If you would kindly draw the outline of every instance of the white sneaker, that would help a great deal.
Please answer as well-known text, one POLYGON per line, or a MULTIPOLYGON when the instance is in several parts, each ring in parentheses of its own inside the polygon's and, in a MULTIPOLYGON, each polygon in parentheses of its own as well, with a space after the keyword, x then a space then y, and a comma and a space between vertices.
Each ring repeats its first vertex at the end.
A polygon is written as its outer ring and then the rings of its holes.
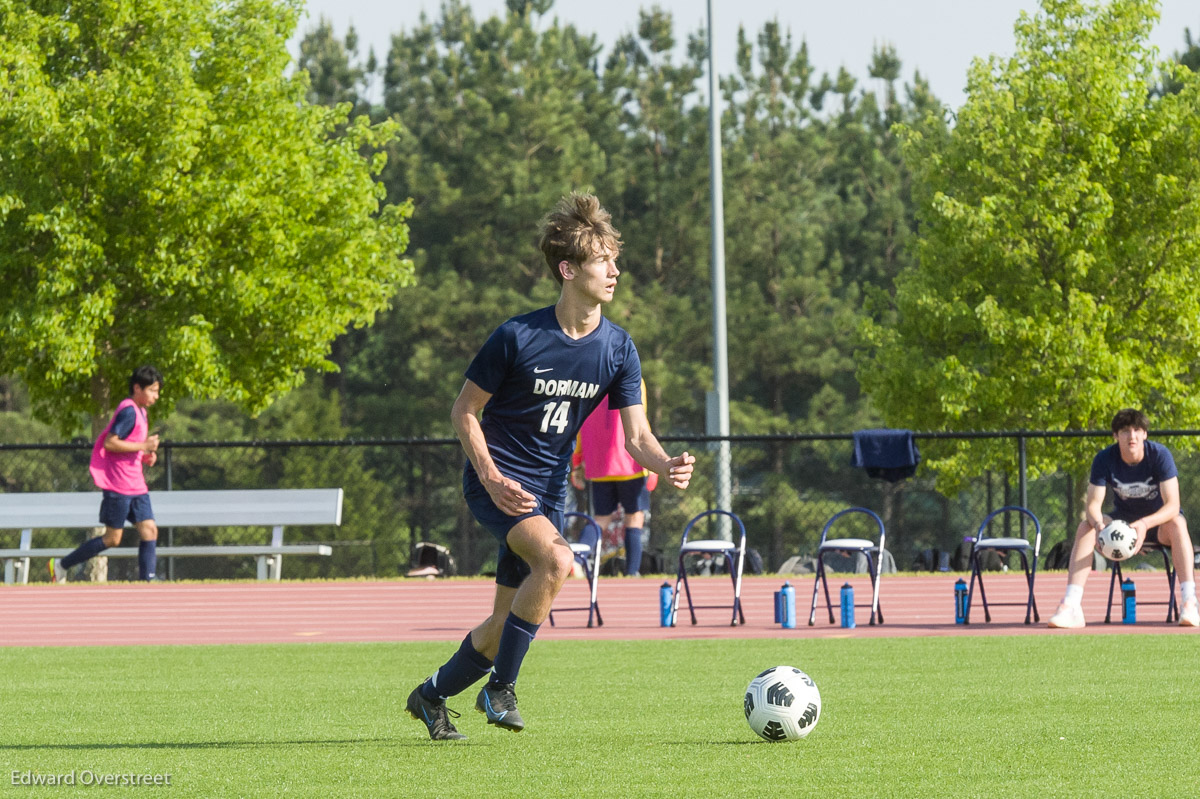
POLYGON ((67 582, 68 576, 68 570, 62 566, 61 559, 55 558, 49 559, 48 567, 51 581, 57 583, 63 583, 67 582))
POLYGON ((1195 597, 1184 602, 1179 614, 1179 626, 1200 627, 1200 604, 1195 597))
POLYGON ((1083 628, 1086 624, 1080 606, 1068 604, 1064 602, 1058 606, 1056 613, 1049 619, 1048 624, 1049 628, 1070 629, 1083 628))

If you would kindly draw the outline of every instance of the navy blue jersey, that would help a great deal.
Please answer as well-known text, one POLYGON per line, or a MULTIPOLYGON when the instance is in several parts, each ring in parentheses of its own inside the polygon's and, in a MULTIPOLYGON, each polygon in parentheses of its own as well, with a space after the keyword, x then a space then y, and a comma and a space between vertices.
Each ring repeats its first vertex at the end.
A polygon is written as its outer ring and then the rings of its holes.
POLYGON ((1164 503, 1160 491, 1160 484, 1164 481, 1177 477, 1177 467, 1170 452, 1165 446, 1147 440, 1144 444, 1144 457, 1139 463, 1131 465, 1124 462, 1120 454, 1119 445, 1115 443, 1098 453, 1094 459, 1089 480, 1091 485, 1108 488, 1114 496, 1114 508, 1112 516, 1127 521, 1135 521, 1161 509, 1164 503))
MULTIPOLYGON (((642 404, 640 358, 628 333, 603 317, 597 329, 581 339, 572 339, 562 331, 552 306, 510 319, 495 330, 467 368, 465 376, 492 396, 483 408, 481 426, 491 455, 502 474, 519 482, 524 489, 559 508, 565 497, 566 479, 578 429, 607 394, 612 409, 642 404)), ((466 471, 474 473, 468 460, 466 471)))
POLYGON ((123 440, 127 438, 133 430, 136 422, 136 414, 133 406, 130 405, 120 409, 115 416, 114 420, 109 430, 110 434, 115 434, 119 439, 123 440))

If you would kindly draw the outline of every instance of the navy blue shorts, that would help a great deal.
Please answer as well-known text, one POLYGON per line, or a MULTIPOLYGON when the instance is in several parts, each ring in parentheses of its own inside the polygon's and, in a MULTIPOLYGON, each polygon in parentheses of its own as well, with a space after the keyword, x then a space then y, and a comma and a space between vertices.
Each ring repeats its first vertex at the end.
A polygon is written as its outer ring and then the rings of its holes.
POLYGON ((511 516, 496 507, 490 496, 474 474, 464 471, 463 482, 463 491, 467 506, 476 520, 500 542, 497 557, 496 584, 516 589, 531 572, 527 563, 506 546, 507 533, 522 520, 538 515, 545 516, 561 534, 564 526, 564 510, 551 507, 539 496, 539 509, 519 516, 511 516))
POLYGON ((138 495, 124 495, 108 490, 104 490, 99 515, 99 522, 108 528, 121 529, 125 527, 127 521, 135 525, 139 522, 154 519, 149 493, 138 495))
POLYGON ((650 506, 650 494, 646 487, 646 475, 626 480, 592 481, 592 499, 593 511, 596 516, 608 516, 615 512, 618 504, 623 508, 626 514, 648 510, 650 506))

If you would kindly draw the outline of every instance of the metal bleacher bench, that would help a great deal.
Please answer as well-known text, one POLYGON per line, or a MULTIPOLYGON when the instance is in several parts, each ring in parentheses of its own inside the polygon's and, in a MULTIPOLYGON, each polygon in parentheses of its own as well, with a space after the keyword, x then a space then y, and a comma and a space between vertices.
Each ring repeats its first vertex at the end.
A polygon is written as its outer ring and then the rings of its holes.
MULTIPOLYGON (((254 556, 258 563, 258 580, 280 580, 282 555, 332 555, 332 547, 322 544, 285 545, 282 538, 285 525, 340 525, 343 499, 343 489, 291 489, 154 491, 150 497, 159 531, 176 527, 212 527, 263 526, 273 528, 270 545, 157 546, 158 557, 223 556, 254 556)), ((0 535, 9 530, 21 530, 19 547, 0 549, 6 583, 28 582, 30 558, 62 557, 74 550, 70 548, 32 548, 32 533, 39 529, 72 529, 97 527, 101 493, 96 492, 0 494, 0 535)), ((138 546, 119 546, 103 551, 106 557, 137 557, 138 546)))

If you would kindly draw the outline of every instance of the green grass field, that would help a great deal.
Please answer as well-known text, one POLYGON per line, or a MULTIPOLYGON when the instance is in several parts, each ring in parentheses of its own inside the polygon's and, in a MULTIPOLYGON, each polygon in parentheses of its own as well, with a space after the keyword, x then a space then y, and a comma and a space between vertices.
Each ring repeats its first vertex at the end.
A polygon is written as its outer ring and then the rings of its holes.
POLYGON ((171 774, 171 787, 90 787, 86 796, 173 795, 189 796, 606 797, 989 797, 1180 796, 1200 785, 1200 698, 1195 637, 1176 635, 1046 636, 779 641, 538 642, 526 662, 517 693, 529 728, 517 735, 489 727, 473 709, 474 691, 450 701, 469 740, 434 744, 402 710, 408 691, 454 649, 453 643, 37 649, 0 649, 0 684, 3 688, 3 795, 66 796, 84 792, 76 788, 13 785, 25 774, 171 774), (802 742, 774 744, 758 740, 743 721, 742 690, 761 668, 792 664, 812 674, 822 692, 823 712, 816 730, 802 742))

